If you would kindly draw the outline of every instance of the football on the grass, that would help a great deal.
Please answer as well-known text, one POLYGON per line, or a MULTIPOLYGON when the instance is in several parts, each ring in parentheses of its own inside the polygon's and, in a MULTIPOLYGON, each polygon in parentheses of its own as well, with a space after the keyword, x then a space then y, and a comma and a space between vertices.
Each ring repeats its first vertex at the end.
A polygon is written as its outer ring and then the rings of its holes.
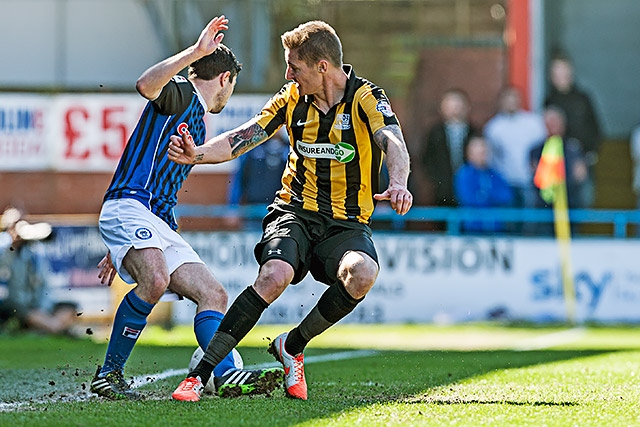
MULTIPOLYGON (((205 352, 198 346, 193 353, 188 366, 189 371, 191 371, 195 368, 202 358, 205 352)), ((236 349, 233 349, 232 352, 236 369, 243 369, 243 361, 239 353, 236 349)), ((215 394, 214 376, 212 372, 212 374, 204 389, 205 392, 211 394, 215 394)))

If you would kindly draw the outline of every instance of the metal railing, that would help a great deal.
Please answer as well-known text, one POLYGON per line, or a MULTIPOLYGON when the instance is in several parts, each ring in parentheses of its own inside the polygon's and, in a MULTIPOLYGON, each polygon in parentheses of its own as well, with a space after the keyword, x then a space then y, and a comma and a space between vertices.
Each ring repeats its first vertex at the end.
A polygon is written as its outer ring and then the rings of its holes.
MULTIPOLYGON (((374 222, 387 220, 396 231, 405 229, 407 222, 445 222, 445 233, 451 235, 460 235, 462 231, 462 224, 466 221, 475 221, 482 219, 507 223, 554 223, 553 210, 542 208, 470 208, 430 207, 414 206, 405 216, 396 215, 387 204, 379 204, 372 218, 374 222)), ((582 209, 575 209, 570 211, 569 216, 572 224, 608 224, 613 227, 612 234, 613 238, 623 238, 630 237, 630 225, 640 226, 640 210, 582 209)), ((234 216, 252 220, 260 219, 267 213, 266 206, 260 205, 250 205, 235 207, 223 205, 210 205, 178 204, 175 209, 177 217, 195 217, 218 218, 234 216)))

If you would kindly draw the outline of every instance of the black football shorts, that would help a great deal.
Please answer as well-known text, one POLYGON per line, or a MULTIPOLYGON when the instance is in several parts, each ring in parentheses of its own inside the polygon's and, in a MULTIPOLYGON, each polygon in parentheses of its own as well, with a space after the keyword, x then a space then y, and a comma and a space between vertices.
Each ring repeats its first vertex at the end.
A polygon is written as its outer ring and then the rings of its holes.
POLYGON ((315 280, 328 285, 338 283, 337 274, 339 263, 347 251, 357 251, 365 253, 378 263, 377 253, 371 235, 371 228, 367 225, 352 221, 336 220, 325 215, 289 205, 275 203, 269 206, 269 211, 263 221, 263 234, 261 240, 254 249, 255 258, 261 266, 269 259, 280 259, 289 263, 295 270, 293 284, 299 283, 310 271, 315 280))

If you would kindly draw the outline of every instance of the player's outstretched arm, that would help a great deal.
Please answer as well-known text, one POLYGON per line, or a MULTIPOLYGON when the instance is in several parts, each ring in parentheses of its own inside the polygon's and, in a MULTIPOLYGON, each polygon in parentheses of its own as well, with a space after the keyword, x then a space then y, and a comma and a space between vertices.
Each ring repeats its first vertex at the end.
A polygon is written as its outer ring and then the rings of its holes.
POLYGON ((170 142, 168 152, 168 158, 173 161, 180 164, 211 164, 222 163, 233 159, 248 151, 267 140, 269 136, 261 126, 256 123, 255 119, 253 119, 232 130, 211 139, 201 146, 195 146, 194 142, 189 134, 185 134, 178 136, 174 135, 170 137, 170 142))
POLYGON ((413 197, 407 188, 410 169, 410 160, 408 152, 400 127, 396 125, 388 125, 377 131, 374 135, 374 140, 379 147, 386 153, 387 159, 387 166, 389 173, 389 186, 383 193, 374 195, 375 200, 389 200, 391 206, 398 214, 403 215, 407 213, 411 207, 413 202, 413 197))
POLYGON ((219 31, 228 29, 228 19, 223 15, 211 20, 201 33, 198 40, 195 44, 176 54, 154 65, 148 69, 141 75, 136 84, 136 88, 141 95, 150 100, 156 99, 160 94, 162 89, 170 80, 175 75, 195 61, 214 52, 220 44, 225 35, 219 31))

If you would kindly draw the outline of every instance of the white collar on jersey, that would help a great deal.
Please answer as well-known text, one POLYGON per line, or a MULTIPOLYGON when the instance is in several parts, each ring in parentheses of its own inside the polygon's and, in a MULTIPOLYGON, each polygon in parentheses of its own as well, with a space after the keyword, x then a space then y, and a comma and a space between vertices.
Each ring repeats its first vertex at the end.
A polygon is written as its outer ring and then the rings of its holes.
POLYGON ((191 83, 194 89, 197 96, 203 107, 205 112, 208 112, 208 109, 207 104, 205 100, 200 92, 196 86, 192 83, 191 83))

